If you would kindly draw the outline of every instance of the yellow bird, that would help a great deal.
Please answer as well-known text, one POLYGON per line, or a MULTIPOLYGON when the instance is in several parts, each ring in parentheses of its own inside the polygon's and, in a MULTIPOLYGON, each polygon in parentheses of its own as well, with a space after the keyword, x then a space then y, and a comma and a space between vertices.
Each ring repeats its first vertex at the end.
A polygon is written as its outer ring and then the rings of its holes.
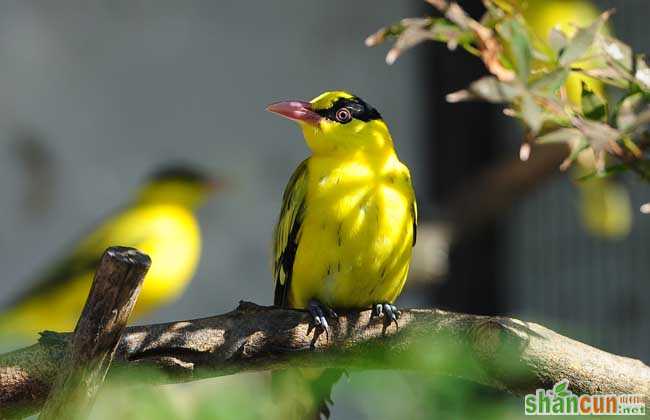
POLYGON ((145 280, 133 314, 136 318, 178 297, 189 283, 196 269, 201 250, 201 234, 195 211, 219 185, 217 181, 194 169, 183 166, 172 166, 157 172, 152 176, 130 204, 105 220, 95 229, 76 244, 68 255, 49 268, 37 282, 20 296, 16 298, 4 314, 0 315, 0 332, 12 334, 33 334, 43 330, 71 331, 74 327, 88 294, 96 267, 104 250, 110 246, 117 245, 135 247, 149 255, 153 261, 145 280))
MULTIPOLYGON (((416 239, 417 207, 409 170, 398 158, 388 128, 378 111, 356 96, 342 91, 324 92, 310 102, 296 101, 276 102, 266 109, 297 122, 312 154, 298 166, 285 189, 280 217, 275 232, 273 262, 276 306, 309 310, 316 326, 328 331, 327 317, 336 317, 335 309, 360 309, 373 308, 375 315, 383 315, 388 323, 397 321, 399 313, 394 304, 404 285, 408 273, 412 247, 416 239)), ((329 371, 320 377, 330 384, 311 386, 317 406, 326 416, 329 410, 322 400, 329 398, 329 389, 340 376, 329 371)))

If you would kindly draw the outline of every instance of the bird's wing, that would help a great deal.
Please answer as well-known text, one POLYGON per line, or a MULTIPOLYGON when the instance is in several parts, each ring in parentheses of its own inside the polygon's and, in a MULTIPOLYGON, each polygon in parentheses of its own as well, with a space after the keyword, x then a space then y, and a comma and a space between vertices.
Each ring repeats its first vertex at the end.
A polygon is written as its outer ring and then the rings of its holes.
POLYGON ((415 197, 413 197, 413 201, 411 209, 412 217, 412 223, 413 235, 412 246, 415 246, 417 239, 417 230, 418 218, 417 203, 415 197))
POLYGON ((44 295, 54 290, 65 283, 90 272, 94 272, 100 260, 104 250, 109 247, 117 245, 137 248, 150 237, 150 226, 146 223, 133 224, 138 217, 137 210, 126 210, 110 218, 81 240, 77 242, 76 246, 71 253, 57 261, 44 271, 43 275, 29 287, 9 302, 8 307, 15 307, 32 298, 44 295))
POLYGON ((274 237, 273 268, 275 283, 274 305, 285 308, 288 304, 288 294, 291 283, 291 279, 294 261, 298 245, 298 241, 305 210, 305 198, 307 190, 307 174, 308 160, 304 160, 297 168, 290 179, 283 196, 283 202, 280 217, 275 230, 274 237))

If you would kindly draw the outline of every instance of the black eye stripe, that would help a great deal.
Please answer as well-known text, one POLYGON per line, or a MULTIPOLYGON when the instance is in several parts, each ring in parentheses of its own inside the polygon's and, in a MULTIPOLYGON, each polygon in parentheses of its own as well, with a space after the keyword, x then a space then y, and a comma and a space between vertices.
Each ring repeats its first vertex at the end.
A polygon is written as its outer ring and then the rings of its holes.
POLYGON ((340 98, 336 100, 330 108, 314 111, 324 117, 333 121, 337 121, 336 114, 341 108, 346 108, 350 111, 352 118, 367 122, 372 120, 381 119, 381 116, 378 111, 357 97, 351 98, 340 98))

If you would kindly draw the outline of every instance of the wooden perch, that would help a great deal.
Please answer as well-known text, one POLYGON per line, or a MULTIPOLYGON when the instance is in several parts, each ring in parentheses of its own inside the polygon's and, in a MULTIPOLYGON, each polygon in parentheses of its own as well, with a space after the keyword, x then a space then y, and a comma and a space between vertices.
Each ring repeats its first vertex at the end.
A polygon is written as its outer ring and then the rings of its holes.
POLYGON ((140 291, 143 279, 151 264, 149 257, 132 248, 112 247, 106 250, 97 269, 88 297, 63 359, 55 362, 61 366, 60 371, 55 373, 56 378, 39 417, 40 420, 79 419, 86 417, 103 382, 140 291))
MULTIPOLYGON (((405 369, 427 374, 453 375, 518 394, 530 393, 539 387, 549 388, 561 379, 569 379, 571 391, 578 393, 635 393, 644 395, 646 403, 650 402, 650 368, 640 361, 607 353, 558 334, 539 325, 508 318, 469 315, 435 310, 406 310, 401 314, 399 331, 393 326, 384 329, 382 319, 370 319, 370 311, 342 313, 338 321, 332 320, 329 341, 324 333, 315 339, 312 331, 308 334, 308 315, 301 311, 276 309, 243 302, 236 310, 219 316, 195 320, 127 328, 119 344, 108 378, 116 380, 126 377, 132 380, 174 383, 251 371, 269 370, 292 366, 315 367, 344 367, 350 369, 405 369)), ((70 334, 46 333, 38 344, 0 356, 0 418, 22 415, 38 409, 43 403, 71 338, 70 334)))

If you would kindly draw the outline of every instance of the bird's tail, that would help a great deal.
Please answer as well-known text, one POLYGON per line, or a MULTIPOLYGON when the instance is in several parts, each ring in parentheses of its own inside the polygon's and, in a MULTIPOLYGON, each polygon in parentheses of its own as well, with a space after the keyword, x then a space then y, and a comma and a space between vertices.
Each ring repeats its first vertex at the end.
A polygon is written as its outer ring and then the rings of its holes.
POLYGON ((282 418, 291 419, 328 419, 330 415, 330 408, 333 403, 331 397, 332 388, 344 373, 343 369, 288 369, 286 370, 272 372, 271 381, 273 399, 279 406, 282 418))

